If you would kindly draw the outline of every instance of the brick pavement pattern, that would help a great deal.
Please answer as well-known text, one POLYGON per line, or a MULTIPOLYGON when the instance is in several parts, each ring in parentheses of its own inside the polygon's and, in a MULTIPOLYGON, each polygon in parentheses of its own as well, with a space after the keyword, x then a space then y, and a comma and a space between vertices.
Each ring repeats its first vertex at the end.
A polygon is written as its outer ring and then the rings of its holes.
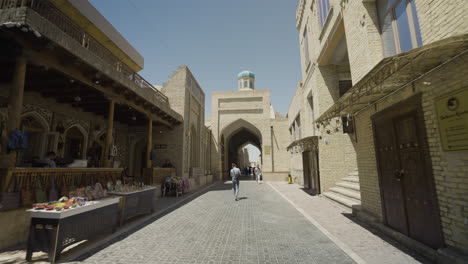
POLYGON ((296 207, 301 209, 337 239, 345 244, 364 261, 369 264, 389 264, 402 263, 409 264, 430 263, 430 262, 389 238, 381 234, 368 225, 360 221, 353 216, 350 209, 340 205, 325 198, 317 196, 312 196, 301 190, 301 186, 294 184, 288 184, 284 182, 268 182, 272 186, 293 203, 296 207))
POLYGON ((292 206, 268 185, 243 181, 240 187, 240 201, 234 201, 230 182, 216 184, 210 189, 199 197, 133 233, 84 260, 85 263, 248 263, 354 263, 354 261, 292 206))

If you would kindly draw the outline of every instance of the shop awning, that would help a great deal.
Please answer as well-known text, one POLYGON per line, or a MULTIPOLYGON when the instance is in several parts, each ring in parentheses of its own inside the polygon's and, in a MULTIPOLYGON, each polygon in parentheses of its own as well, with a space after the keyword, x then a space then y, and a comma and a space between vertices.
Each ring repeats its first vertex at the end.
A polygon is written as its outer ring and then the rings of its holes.
MULTIPOLYGON (((431 72, 456 59, 468 55, 468 34, 459 36, 456 36, 439 41, 390 57, 384 59, 379 63, 364 77, 347 92, 331 107, 318 118, 314 123, 326 123, 331 119, 342 115, 353 114, 389 95, 423 77, 431 72)), ((459 66, 466 68, 466 61, 459 66)))
POLYGON ((292 142, 287 148, 287 151, 289 151, 295 148, 296 148, 300 149, 301 153, 303 151, 309 151, 317 149, 318 143, 318 137, 316 136, 312 136, 304 138, 292 142))

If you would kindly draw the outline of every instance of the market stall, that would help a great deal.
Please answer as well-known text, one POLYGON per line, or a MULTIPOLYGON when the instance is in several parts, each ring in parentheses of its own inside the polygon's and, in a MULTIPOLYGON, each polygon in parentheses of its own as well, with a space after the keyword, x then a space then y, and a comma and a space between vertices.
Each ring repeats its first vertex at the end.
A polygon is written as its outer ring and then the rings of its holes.
POLYGON ((0 211, 10 210, 18 208, 22 206, 29 206, 34 203, 57 200, 60 196, 70 196, 71 192, 78 191, 85 192, 84 188, 88 186, 94 186, 97 182, 104 186, 110 181, 115 182, 122 177, 123 169, 119 168, 10 168, 6 169, 0 169, 0 181, 1 185, 0 196, 0 211))
POLYGON ((73 244, 90 238, 96 235, 108 232, 113 232, 117 228, 119 209, 119 197, 111 197, 93 201, 79 201, 70 203, 68 208, 60 203, 41 205, 36 205, 34 209, 30 209, 31 219, 30 230, 27 248, 26 260, 31 261, 33 253, 39 251, 48 252, 48 259, 53 264, 59 257, 62 250, 73 244))
POLYGON ((163 183, 165 179, 165 178, 176 175, 176 169, 174 168, 147 168, 143 169, 143 180, 145 184, 152 185, 159 185, 163 183))
POLYGON ((109 192, 108 194, 113 196, 117 196, 121 197, 120 204, 120 217, 119 221, 121 226, 124 222, 133 217, 144 214, 149 214, 153 212, 154 200, 156 189, 155 187, 149 187, 135 190, 122 190, 109 192))
POLYGON ((161 185, 161 189, 162 197, 167 196, 165 195, 173 194, 177 197, 181 195, 189 190, 189 183, 188 179, 184 179, 181 177, 176 176, 172 176, 170 177, 166 177, 162 183, 161 185))

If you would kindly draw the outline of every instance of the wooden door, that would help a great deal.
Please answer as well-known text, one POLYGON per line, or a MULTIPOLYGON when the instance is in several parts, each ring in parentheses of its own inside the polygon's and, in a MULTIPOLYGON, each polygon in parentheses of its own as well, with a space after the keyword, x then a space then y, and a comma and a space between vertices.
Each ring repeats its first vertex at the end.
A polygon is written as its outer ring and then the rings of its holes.
POLYGON ((311 187, 311 180, 310 155, 311 154, 309 151, 306 151, 302 152, 303 170, 304 189, 310 189, 311 187))
POLYGON ((380 185, 385 217, 387 225, 398 231, 407 235, 433 248, 439 248, 443 246, 443 241, 432 170, 424 124, 419 100, 412 99, 387 110, 373 118, 380 185))
POLYGON ((442 244, 442 238, 440 228, 439 217, 433 184, 432 172, 429 158, 427 154, 426 139, 423 124, 416 111, 400 117, 394 120, 396 135, 396 142, 398 149, 399 165, 401 169, 401 181, 406 200, 406 208, 409 231, 409 236, 434 248, 439 248, 442 244))
POLYGON ((404 234, 408 235, 407 222, 406 218, 405 205, 401 183, 398 176, 399 170, 397 156, 394 145, 393 125, 391 121, 385 118, 382 118, 374 121, 376 144, 376 153, 379 166, 379 171, 382 200, 383 200, 384 213, 387 225, 396 230, 404 234))

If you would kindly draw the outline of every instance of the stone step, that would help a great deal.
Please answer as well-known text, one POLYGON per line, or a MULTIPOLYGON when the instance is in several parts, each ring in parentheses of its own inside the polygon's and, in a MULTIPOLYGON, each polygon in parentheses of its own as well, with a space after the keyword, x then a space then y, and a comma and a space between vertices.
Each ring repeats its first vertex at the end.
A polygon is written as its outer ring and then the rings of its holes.
POLYGON ((360 193, 360 192, 353 190, 347 189, 340 187, 331 187, 329 190, 332 192, 336 193, 340 195, 355 199, 360 201, 361 198, 360 193))
POLYGON ((359 171, 355 170, 356 171, 353 171, 349 173, 348 172, 348 176, 359 176, 359 171))
POLYGON ((324 191, 323 196, 331 200, 339 203, 347 207, 351 208, 356 205, 357 205, 361 204, 357 201, 353 199, 349 198, 347 198, 338 194, 331 192, 325 192, 324 191))
POLYGON ((355 191, 360 191, 360 187, 358 183, 343 182, 339 182, 335 184, 337 185, 336 186, 342 187, 348 189, 357 190, 355 191))
POLYGON ((341 179, 345 182, 358 183, 359 183, 359 177, 357 176, 348 176, 341 179))

